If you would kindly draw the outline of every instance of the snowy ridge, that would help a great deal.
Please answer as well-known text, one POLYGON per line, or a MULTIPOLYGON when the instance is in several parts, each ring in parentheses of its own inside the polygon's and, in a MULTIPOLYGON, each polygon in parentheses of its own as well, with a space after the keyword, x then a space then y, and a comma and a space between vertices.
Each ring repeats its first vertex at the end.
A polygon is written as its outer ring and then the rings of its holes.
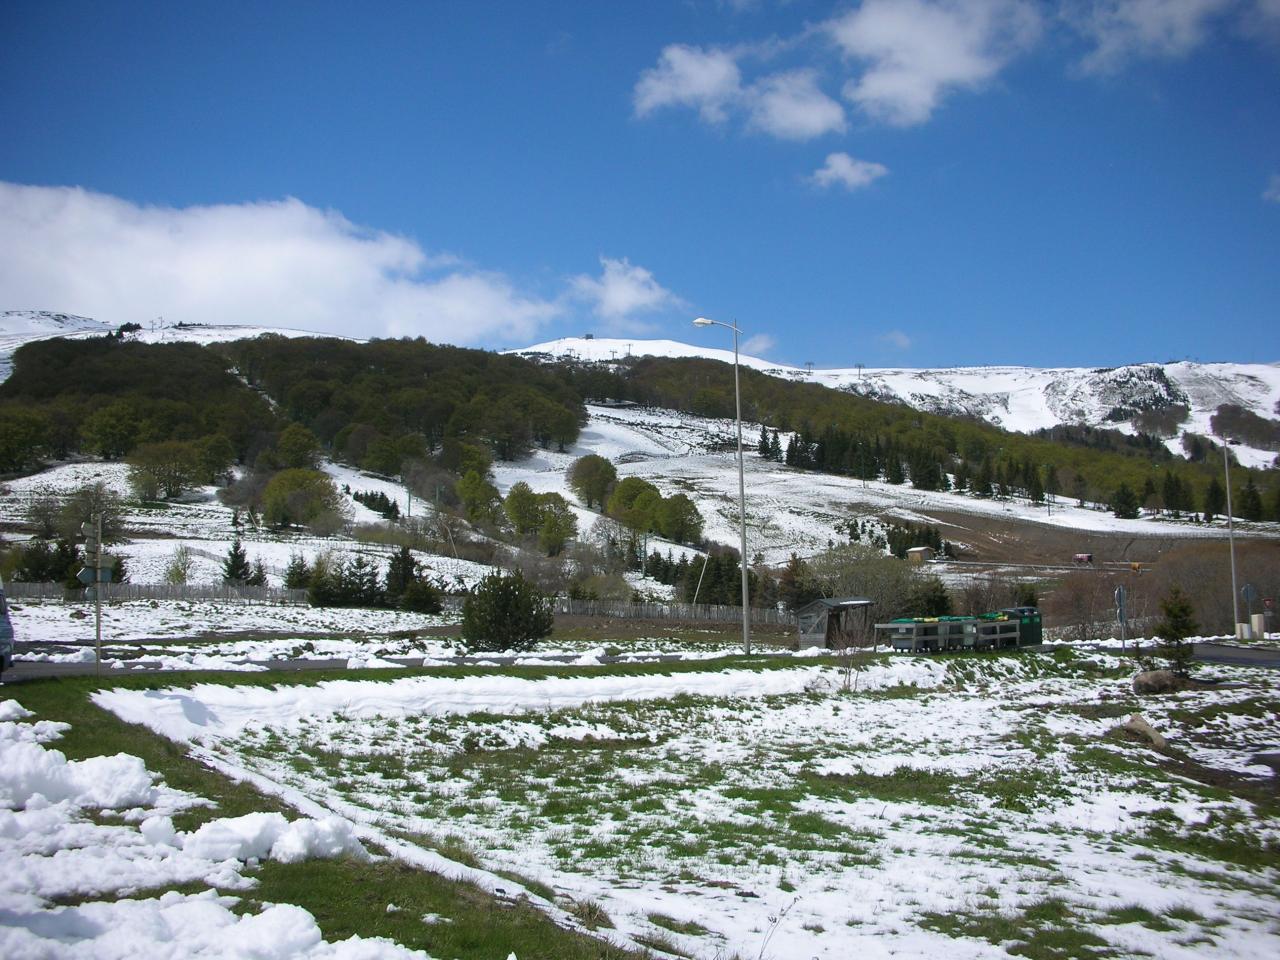
MULTIPOLYGON (((9 311, 0 313, 0 383, 12 373, 12 355, 19 347, 28 342, 59 337, 78 338, 101 336, 114 331, 116 327, 91 318, 44 311, 9 311)), ((156 322, 128 335, 132 339, 150 343, 167 342, 185 342, 208 344, 251 338, 268 333, 289 337, 311 337, 320 336, 348 340, 359 339, 296 329, 226 324, 181 324, 156 322)))
MULTIPOLYGON (((742 365, 779 378, 814 383, 934 413, 978 417, 1004 429, 1026 433, 1063 424, 1082 424, 1136 432, 1129 421, 1135 412, 1180 404, 1189 407, 1189 414, 1178 430, 1208 435, 1210 418, 1221 404, 1234 403, 1272 420, 1280 409, 1280 363, 1200 363, 1191 361, 1137 364, 1113 368, 1040 368, 1003 366, 926 369, 894 368, 839 368, 806 370, 744 355, 739 358, 742 365)), ((607 362, 631 356, 688 357, 732 362, 734 352, 665 340, 643 340, 564 338, 508 352, 536 358, 607 362)), ((1251 467, 1271 464, 1277 452, 1238 447, 1240 460, 1251 467)), ((1182 453, 1179 437, 1167 441, 1172 452, 1182 453)))

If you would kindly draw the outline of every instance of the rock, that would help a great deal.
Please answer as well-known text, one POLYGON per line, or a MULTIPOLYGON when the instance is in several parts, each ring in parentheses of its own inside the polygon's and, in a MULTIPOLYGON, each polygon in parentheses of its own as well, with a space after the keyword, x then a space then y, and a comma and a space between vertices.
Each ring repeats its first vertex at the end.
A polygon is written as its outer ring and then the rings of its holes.
POLYGON ((1188 689, 1191 684, 1187 678, 1177 675, 1172 670, 1163 669, 1143 672, 1136 675, 1132 683, 1132 687, 1135 694, 1159 694, 1177 692, 1188 689))
POLYGON ((1126 722, 1120 725, 1120 729, 1133 733, 1149 742, 1156 750, 1163 750, 1167 748, 1167 740, 1161 735, 1139 714, 1133 714, 1126 722))

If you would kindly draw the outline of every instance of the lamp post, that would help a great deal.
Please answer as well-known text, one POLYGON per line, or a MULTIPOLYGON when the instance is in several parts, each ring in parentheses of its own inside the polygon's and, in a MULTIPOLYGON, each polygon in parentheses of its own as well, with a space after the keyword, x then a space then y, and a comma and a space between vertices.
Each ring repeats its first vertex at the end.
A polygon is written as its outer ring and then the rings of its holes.
POLYGON ((737 433, 737 447, 740 515, 741 581, 741 597, 743 624, 743 647, 745 655, 751 655, 749 602, 745 510, 745 488, 739 374, 738 348, 740 331, 736 324, 726 323, 704 317, 700 317, 693 320, 694 325, 702 327, 717 325, 732 330, 734 335, 734 358, 735 414, 737 433))
POLYGON ((1223 450, 1226 493, 1227 514, 1229 537, 1230 569, 1231 573, 1233 608, 1233 633, 1239 634, 1240 629, 1240 621, 1238 608, 1239 600, 1237 589, 1235 556, 1234 549, 1234 530, 1229 467, 1229 443, 1226 437, 1221 437, 1223 450))

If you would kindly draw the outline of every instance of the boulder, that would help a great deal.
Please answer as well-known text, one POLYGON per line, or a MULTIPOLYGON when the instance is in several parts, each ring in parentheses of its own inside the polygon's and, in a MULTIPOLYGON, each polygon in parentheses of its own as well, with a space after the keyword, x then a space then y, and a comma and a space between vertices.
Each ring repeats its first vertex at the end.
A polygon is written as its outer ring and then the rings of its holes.
POLYGON ((1120 725, 1120 729, 1130 732, 1145 740, 1158 750, 1164 750, 1167 746, 1167 740, 1161 735, 1139 714, 1132 714, 1126 722, 1120 725))
POLYGON ((1132 683, 1132 687, 1135 694, 1160 694, 1178 692, 1188 689, 1191 685, 1189 679, 1166 669, 1141 672, 1135 676, 1132 683))

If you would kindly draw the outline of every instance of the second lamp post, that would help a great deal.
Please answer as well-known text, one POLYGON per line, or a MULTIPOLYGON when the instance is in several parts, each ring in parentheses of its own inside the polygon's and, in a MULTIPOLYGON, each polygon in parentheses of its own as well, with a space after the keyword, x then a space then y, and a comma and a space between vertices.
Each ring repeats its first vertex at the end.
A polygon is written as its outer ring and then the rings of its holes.
POLYGON ((740 330, 736 325, 703 317, 693 319, 693 324, 702 327, 714 325, 725 327, 733 331, 734 345, 735 421, 736 419, 740 520, 741 574, 741 596, 743 626, 743 648, 746 655, 751 654, 749 601, 745 511, 745 490, 739 374, 738 350, 740 330))

